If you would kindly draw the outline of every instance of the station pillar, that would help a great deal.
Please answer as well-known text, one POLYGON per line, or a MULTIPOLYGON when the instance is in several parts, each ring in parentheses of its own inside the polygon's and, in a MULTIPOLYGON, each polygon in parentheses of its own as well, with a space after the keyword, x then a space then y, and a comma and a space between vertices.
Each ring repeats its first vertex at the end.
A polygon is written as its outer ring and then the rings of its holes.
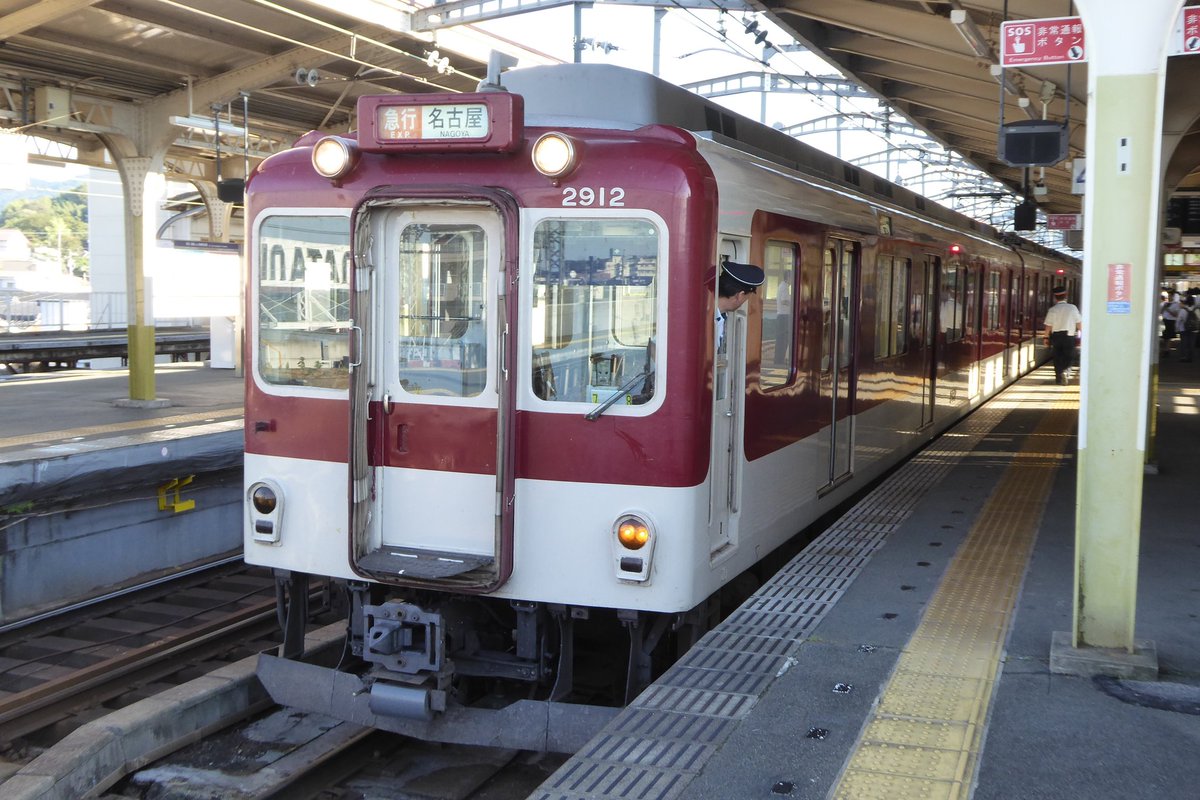
POLYGON ((1148 0, 1133 13, 1121 0, 1078 0, 1086 36, 1089 63, 1083 308, 1073 631, 1054 633, 1050 670, 1070 674, 1105 674, 1151 680, 1158 675, 1154 643, 1134 638, 1147 423, 1150 417, 1148 392, 1156 317, 1162 126, 1167 44, 1182 0, 1148 0))
POLYGON ((170 400, 156 397, 155 374, 156 341, 151 289, 146 278, 146 245, 148 238, 152 241, 156 231, 154 215, 146 210, 156 208, 163 181, 161 167, 150 157, 119 156, 115 159, 121 176, 124 190, 124 228, 125 232, 129 398, 116 400, 115 405, 138 407, 163 407, 171 405, 170 400))

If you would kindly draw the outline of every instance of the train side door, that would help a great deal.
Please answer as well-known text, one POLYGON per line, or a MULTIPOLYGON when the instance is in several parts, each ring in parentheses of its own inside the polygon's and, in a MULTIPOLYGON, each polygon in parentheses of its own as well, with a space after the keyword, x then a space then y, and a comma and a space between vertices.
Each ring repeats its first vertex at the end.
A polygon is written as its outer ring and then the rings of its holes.
POLYGON ((369 418, 351 446, 365 449, 372 473, 368 520, 356 539, 355 557, 359 570, 404 581, 425 581, 483 586, 494 584, 502 554, 501 517, 504 430, 502 408, 508 394, 498 353, 505 347, 502 264, 503 226, 499 213, 479 205, 434 207, 409 206, 374 212, 370 249, 374 272, 370 321, 362 324, 367 366, 371 372, 369 418))
POLYGON ((849 476, 852 469, 853 439, 853 410, 856 370, 855 355, 857 322, 856 285, 859 257, 859 243, 840 239, 830 239, 824 248, 822 284, 823 324, 822 336, 821 385, 830 408, 830 422, 827 435, 828 457, 828 486, 834 485, 849 476))
MULTIPOLYGON (((736 542, 736 527, 739 505, 741 466, 743 458, 742 428, 745 388, 745 361, 747 304, 738 310, 727 314, 721 324, 723 335, 714 326, 714 388, 712 457, 710 469, 711 483, 710 506, 710 553, 715 554, 736 542)), ((730 240, 722 243, 722 258, 727 256, 732 260, 749 245, 743 241, 735 243, 730 240)))

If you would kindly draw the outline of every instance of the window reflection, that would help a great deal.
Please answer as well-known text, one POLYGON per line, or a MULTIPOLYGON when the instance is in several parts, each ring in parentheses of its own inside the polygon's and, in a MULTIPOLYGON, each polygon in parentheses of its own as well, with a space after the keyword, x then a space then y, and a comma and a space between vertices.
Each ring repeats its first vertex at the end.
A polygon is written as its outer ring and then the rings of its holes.
POLYGON ((601 403, 630 384, 622 402, 630 406, 645 403, 654 396, 657 363, 659 239, 657 227, 648 221, 633 219, 542 220, 535 229, 533 247, 534 270, 530 316, 533 367, 532 392, 543 401, 601 403))
POLYGON ((259 228, 257 247, 257 286, 258 308, 257 341, 258 371, 263 380, 271 384, 343 389, 348 388, 348 359, 350 230, 348 216, 271 216, 259 228))

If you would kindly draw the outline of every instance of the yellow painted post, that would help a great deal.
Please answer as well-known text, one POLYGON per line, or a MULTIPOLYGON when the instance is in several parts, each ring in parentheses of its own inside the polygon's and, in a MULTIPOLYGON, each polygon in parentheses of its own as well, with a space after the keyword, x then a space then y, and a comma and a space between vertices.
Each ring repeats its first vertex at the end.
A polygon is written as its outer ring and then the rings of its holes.
POLYGON ((1144 459, 1144 435, 1147 407, 1150 315, 1154 298, 1145 297, 1146 287, 1153 284, 1155 265, 1147 262, 1152 220, 1143 210, 1157 206, 1155 154, 1160 138, 1156 128, 1162 93, 1158 74, 1099 77, 1091 101, 1095 109, 1089 137, 1096 145, 1087 162, 1097 198, 1091 208, 1087 295, 1092 312, 1085 326, 1085 376, 1086 418, 1081 418, 1077 506, 1074 640, 1076 645, 1133 650, 1144 459), (1108 309, 1110 286, 1118 279, 1127 285, 1132 299, 1127 308, 1108 309))
MULTIPOLYGON (((144 270, 144 239, 141 229, 144 217, 127 215, 126 219, 134 229, 126 238, 128 248, 127 261, 128 321, 127 325, 128 351, 129 398, 134 401, 154 401, 156 392, 154 364, 155 360, 155 331, 152 317, 148 319, 144 270)), ((139 191, 138 187, 130 187, 130 191, 139 191)))
MULTIPOLYGON (((1174 0, 1150 0, 1133 16, 1119 0, 1084 0, 1079 4, 1088 40, 1089 74, 1087 147, 1088 165, 1085 211, 1085 301, 1076 522, 1076 557, 1072 648, 1115 652, 1114 662, 1145 656, 1156 663, 1152 643, 1134 640, 1142 496, 1147 438, 1151 416, 1150 402, 1152 317, 1156 312, 1162 116, 1166 44, 1181 2, 1174 0)), ((1052 670, 1059 654, 1052 648, 1052 670)))
POLYGON ((146 157, 125 157, 116 159, 122 176, 125 199, 125 219, 128 369, 129 381, 129 398, 116 404, 142 407, 170 405, 170 401, 156 398, 155 371, 156 340, 152 312, 152 300, 145 279, 146 241, 155 235, 153 213, 147 213, 147 196, 151 193, 149 177, 155 176, 161 181, 161 175, 153 170, 153 160, 146 157))

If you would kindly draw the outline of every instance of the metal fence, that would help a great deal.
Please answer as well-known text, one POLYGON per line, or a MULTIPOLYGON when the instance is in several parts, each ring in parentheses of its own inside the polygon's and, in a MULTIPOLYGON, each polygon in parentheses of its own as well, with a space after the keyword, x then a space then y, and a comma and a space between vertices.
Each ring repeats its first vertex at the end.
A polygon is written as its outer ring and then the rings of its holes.
MULTIPOLYGON (((124 292, 85 292, 65 293, 24 291, 11 289, 0 289, 0 332, 5 332, 120 329, 126 327, 128 316, 126 296, 124 292)), ((210 316, 180 317, 161 317, 156 315, 154 322, 156 328, 208 326, 210 316)))

